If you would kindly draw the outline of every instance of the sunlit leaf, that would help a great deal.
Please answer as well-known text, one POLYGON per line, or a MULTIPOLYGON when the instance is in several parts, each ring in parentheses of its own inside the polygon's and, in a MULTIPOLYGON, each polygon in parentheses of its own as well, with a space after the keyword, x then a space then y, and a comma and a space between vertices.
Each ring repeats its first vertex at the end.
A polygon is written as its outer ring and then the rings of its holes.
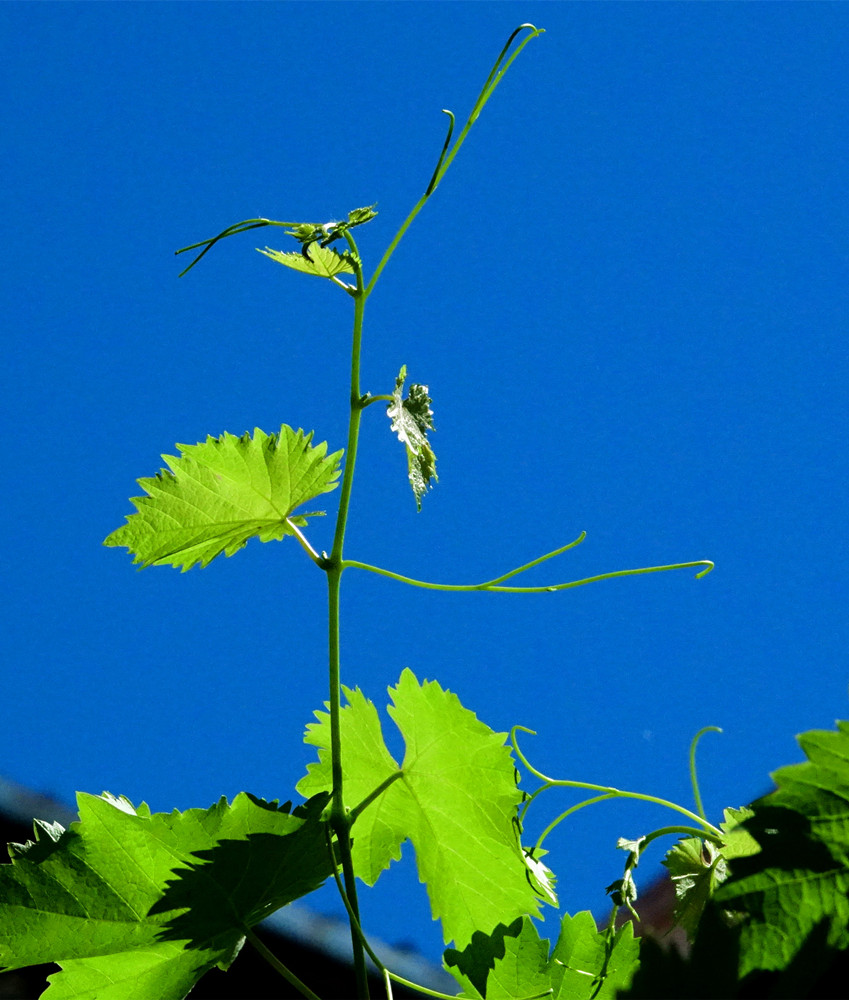
POLYGON ((633 926, 629 922, 613 934, 598 930, 594 919, 588 911, 574 915, 564 915, 558 940, 552 952, 547 939, 542 939, 532 921, 526 917, 518 919, 508 926, 501 925, 488 935, 474 933, 471 943, 462 951, 450 949, 445 952, 445 966, 463 988, 463 996, 493 1000, 512 1000, 546 994, 553 1000, 591 1000, 614 997, 627 986, 638 966, 639 946, 633 935, 633 926))
POLYGON ((354 269, 349 258, 332 248, 313 243, 309 247, 308 251, 309 257, 300 251, 285 252, 269 248, 261 249, 257 248, 259 252, 273 260, 295 270, 325 278, 331 278, 341 273, 354 274, 354 269))
MULTIPOLYGON (((402 843, 409 838, 415 850, 420 879, 427 884, 433 916, 441 920, 445 939, 463 948, 477 929, 485 932, 520 915, 540 913, 540 901, 513 823, 522 796, 516 785, 513 761, 503 733, 495 733, 464 708, 455 695, 428 681, 420 685, 411 671, 405 669, 396 688, 389 690, 395 706, 388 708, 407 745, 400 777, 356 819, 353 829, 355 867, 359 876, 371 885, 391 860, 399 857, 402 843)), ((341 732, 344 751, 345 805, 353 809, 379 785, 399 769, 384 745, 377 712, 359 691, 346 691, 350 704, 342 711, 341 732)), ((297 786, 302 795, 331 789, 329 716, 316 712, 319 723, 310 725, 306 740, 319 748, 319 760, 297 786)))
POLYGON ((256 428, 253 436, 225 434, 195 445, 178 445, 182 457, 162 456, 170 468, 162 470, 155 477, 138 480, 149 495, 132 499, 138 512, 128 516, 126 524, 106 537, 105 546, 126 546, 143 567, 167 564, 187 570, 197 564, 203 566, 222 553, 231 556, 253 536, 263 541, 278 540, 293 533, 292 526, 305 527, 307 518, 322 512, 293 513, 299 506, 335 488, 342 451, 327 456, 327 443, 311 446, 312 435, 283 425, 279 434, 268 435, 256 428))

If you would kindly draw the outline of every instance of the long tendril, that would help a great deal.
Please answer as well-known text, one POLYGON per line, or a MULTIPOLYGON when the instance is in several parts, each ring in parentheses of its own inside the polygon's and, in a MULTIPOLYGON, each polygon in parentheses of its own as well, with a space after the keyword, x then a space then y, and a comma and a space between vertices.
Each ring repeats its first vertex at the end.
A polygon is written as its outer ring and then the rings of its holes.
MULTIPOLYGON (((413 586, 425 589, 455 592, 482 591, 500 593, 545 593, 571 589, 597 582, 623 577, 670 571, 689 568, 703 567, 696 575, 696 579, 702 578, 714 568, 714 563, 709 560, 699 560, 673 564, 618 570, 562 583, 529 587, 503 586, 493 581, 471 584, 447 584, 424 581, 402 575, 386 569, 355 560, 344 560, 343 568, 354 568, 374 573, 413 586)), ((496 579, 502 581, 518 574, 574 546, 578 542, 574 542, 569 545, 543 556, 496 579)))
POLYGON ((696 752, 698 743, 703 735, 710 732, 722 733, 722 728, 715 726, 706 726, 697 732, 693 738, 690 746, 689 759, 689 768, 692 787, 697 811, 702 818, 706 820, 706 816, 702 801, 697 777, 696 762, 696 752))
POLYGON ((587 800, 568 810, 545 830, 546 835, 554 826, 577 808, 610 798, 626 798, 653 803, 679 813, 696 822, 703 831, 702 835, 712 839, 722 839, 722 831, 700 815, 674 802, 652 795, 624 790, 613 787, 569 779, 555 779, 545 774, 532 765, 520 748, 517 736, 518 732, 534 733, 522 725, 511 728, 510 737, 514 752, 526 769, 543 783, 543 787, 537 790, 535 795, 550 788, 561 787, 575 788, 600 793, 597 797, 587 800))

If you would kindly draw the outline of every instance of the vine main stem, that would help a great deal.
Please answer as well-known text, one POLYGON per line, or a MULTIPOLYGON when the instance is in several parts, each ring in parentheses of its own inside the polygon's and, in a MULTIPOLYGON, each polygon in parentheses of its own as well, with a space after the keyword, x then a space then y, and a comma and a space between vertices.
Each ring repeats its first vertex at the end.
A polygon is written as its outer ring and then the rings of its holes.
POLYGON ((360 386, 360 363, 363 317, 367 297, 356 245, 347 231, 345 236, 354 258, 357 287, 354 293, 354 311, 350 389, 350 406, 347 445, 340 499, 331 554, 323 562, 328 584, 329 688, 332 788, 330 823, 337 839, 342 865, 346 894, 352 911, 351 932, 355 974, 358 997, 369 998, 364 946, 358 931, 359 914, 350 838, 351 819, 344 804, 341 727, 340 589, 344 568, 343 549, 355 469, 363 401, 360 386))
MULTIPOLYGON (((542 33, 532 25, 522 25, 512 33, 494 66, 459 137, 449 151, 453 123, 433 176, 424 194, 411 211, 375 268, 367 287, 364 283, 360 256, 355 241, 347 229, 341 233, 348 245, 356 279, 356 288, 351 292, 355 303, 352 341, 348 437, 341 492, 331 554, 316 561, 327 574, 328 595, 329 668, 332 790, 330 816, 330 824, 338 843, 349 910, 355 973, 358 997, 368 998, 368 983, 359 917, 350 835, 352 820, 344 803, 341 728, 340 588, 342 575, 346 567, 354 564, 344 560, 344 542, 355 470, 362 410, 369 403, 362 395, 360 384, 360 365, 363 319, 366 302, 377 280, 407 229, 435 189, 462 145, 472 125, 513 60, 529 39, 542 33), (532 32, 507 57, 513 41, 526 27, 532 32)), ((265 220, 250 220, 246 228, 265 220)))

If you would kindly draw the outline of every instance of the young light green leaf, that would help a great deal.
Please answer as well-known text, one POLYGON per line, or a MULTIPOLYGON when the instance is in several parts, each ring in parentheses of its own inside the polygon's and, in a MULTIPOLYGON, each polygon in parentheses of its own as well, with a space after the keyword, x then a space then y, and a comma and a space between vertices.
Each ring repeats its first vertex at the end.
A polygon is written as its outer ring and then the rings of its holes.
POLYGON ((518 918, 508 926, 500 925, 490 934, 475 933, 470 944, 462 951, 447 949, 444 955, 446 967, 463 989, 463 996, 502 1000, 544 995, 548 990, 550 998, 558 998, 560 983, 563 977, 563 967, 549 960, 550 946, 548 940, 541 939, 535 926, 528 917, 518 918))
MULTIPOLYGON (((513 823, 522 797, 516 785, 513 762, 503 734, 495 733, 462 706, 457 697, 434 682, 419 684, 412 672, 405 669, 396 688, 389 690, 395 705, 388 710, 407 744, 401 776, 359 815, 353 827, 353 854, 357 874, 370 885, 400 852, 401 844, 409 837, 415 849, 420 879, 427 884, 433 916, 442 921, 444 938, 463 948, 477 929, 486 932, 523 914, 539 915, 541 905, 513 823)), ((375 707, 358 692, 345 691, 350 703, 341 713, 342 740, 345 751, 345 806, 353 809, 399 768, 384 745, 375 707)), ((331 789, 329 716, 316 712, 319 722, 310 726, 305 740, 319 747, 319 761, 297 787, 303 795, 331 789)))
POLYGON ((599 931, 591 912, 584 911, 572 916, 567 914, 562 918, 560 935, 552 953, 552 960, 563 965, 564 971, 558 996, 577 1000, 581 998, 614 998, 630 984, 639 964, 639 941, 634 938, 632 922, 626 921, 612 936, 607 930, 599 931))
POLYGON ((297 251, 287 252, 272 249, 267 247, 263 250, 257 247, 258 251, 271 259, 295 270, 325 278, 332 278, 341 273, 354 274, 354 268, 349 258, 330 247, 325 248, 317 244, 312 244, 309 248, 309 256, 297 251))
POLYGON ((342 451, 327 456, 327 443, 311 446, 312 435, 283 425, 279 434, 268 435, 256 428, 253 436, 225 434, 195 445, 177 445, 182 457, 162 456, 169 466, 154 477, 137 481, 149 495, 132 499, 138 512, 127 516, 127 523, 104 539, 105 546, 126 546, 143 567, 167 564, 187 570, 198 563, 203 567, 223 552, 229 557, 255 536, 263 541, 278 540, 294 533, 292 526, 304 527, 307 518, 322 512, 293 513, 303 504, 336 487, 342 451))
POLYGON ((87 997, 98 1000, 180 1000, 213 964, 226 968, 240 949, 246 930, 278 908, 318 887, 332 873, 321 815, 327 797, 317 799, 294 813, 241 793, 230 805, 224 799, 209 809, 153 815, 144 804, 136 809, 125 799, 79 795, 80 820, 65 831, 36 826, 36 841, 11 849, 12 864, 0 867, 0 966, 12 969, 47 962, 58 962, 64 971, 50 977, 49 1000, 87 997))
POLYGON ((470 944, 462 952, 450 949, 445 952, 446 967, 462 986, 464 996, 497 1000, 511 1000, 547 994, 553 1000, 591 1000, 616 997, 618 991, 626 988, 638 967, 639 945, 633 936, 633 925, 629 922, 612 935, 605 931, 599 931, 591 914, 583 911, 574 916, 564 915, 558 940, 551 955, 548 941, 541 938, 532 921, 526 917, 517 919, 509 926, 500 925, 491 935, 475 934, 470 944))
MULTIPOLYGON (((377 710, 359 689, 343 688, 348 703, 341 712, 341 730, 345 761, 344 791, 347 807, 353 808, 399 768, 386 747, 377 710)), ((401 859, 401 845, 405 838, 399 831, 405 820, 406 796, 396 782, 364 810, 355 822, 353 836, 353 855, 357 874, 367 885, 374 885, 382 871, 389 867, 391 861, 401 859)), ((308 765, 307 774, 296 786, 299 793, 307 798, 332 789, 330 746, 330 718, 328 713, 316 711, 317 723, 308 724, 304 742, 318 748, 319 762, 308 765)))
POLYGON ((392 402, 387 406, 387 413, 391 420, 391 428, 406 447, 409 479, 416 500, 417 508, 420 512, 422 498, 427 491, 431 480, 438 481, 436 473, 436 457, 427 438, 427 432, 435 429, 432 418, 433 414, 427 385, 411 384, 407 398, 402 398, 407 372, 403 365, 397 378, 392 402))

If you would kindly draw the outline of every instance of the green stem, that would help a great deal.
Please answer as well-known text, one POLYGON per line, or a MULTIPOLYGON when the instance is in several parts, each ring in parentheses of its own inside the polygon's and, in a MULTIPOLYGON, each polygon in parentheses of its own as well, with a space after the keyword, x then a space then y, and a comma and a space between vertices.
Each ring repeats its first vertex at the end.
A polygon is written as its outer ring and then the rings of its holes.
POLYGON ((543 844, 548 835, 564 820, 584 807, 605 801, 615 797, 612 794, 608 793, 584 800, 566 810, 553 820, 541 833, 532 851, 534 855, 541 850, 543 844))
POLYGON ((366 296, 370 295, 379 277, 407 230, 437 187, 461 147, 472 126, 507 70, 519 53, 530 40, 543 33, 543 29, 538 29, 530 24, 522 24, 511 35, 494 65, 473 107, 466 124, 450 150, 445 151, 453 133, 454 121, 453 113, 443 110, 452 117, 448 136, 439 157, 435 171, 425 191, 402 224, 375 269, 366 290, 366 296), (516 48, 509 59, 504 60, 517 35, 526 28, 532 31, 516 48))
POLYGON ((321 1000, 318 996, 314 993, 291 972, 249 928, 244 928, 245 937, 270 965, 305 997, 309 1000, 321 1000))
POLYGON ((660 828, 644 836, 641 843, 640 850, 641 855, 647 846, 653 841, 661 837, 675 834, 684 835, 696 838, 700 840, 709 840, 721 846, 724 842, 724 838, 719 834, 714 834, 707 831, 703 827, 698 828, 682 825, 671 825, 666 827, 660 828))
POLYGON ((202 257, 219 241, 229 236, 257 228, 269 226, 288 227, 296 226, 297 223, 256 218, 233 224, 216 236, 176 250, 175 255, 201 247, 205 247, 177 277, 182 277, 197 264, 202 257))
MULTIPOLYGON (((339 893, 348 912, 352 927, 355 927, 361 939, 362 945, 374 964, 385 980, 392 980, 424 995, 437 998, 441 1000, 455 1000, 455 996, 436 991, 410 981, 390 971, 379 958, 370 945, 362 930, 357 917, 349 900, 345 889, 338 875, 338 867, 332 843, 328 838, 328 848, 332 862, 332 868, 339 893)), ((554 991, 550 989, 543 992, 522 999, 524 1000, 536 1000, 549 995, 554 991)))
POLYGON ((460 149, 471 128, 510 66, 528 42, 544 33, 544 29, 538 29, 530 23, 525 23, 516 28, 508 39, 493 67, 470 113, 466 123, 450 152, 441 159, 441 164, 429 189, 430 193, 436 188, 460 149), (516 37, 526 28, 531 31, 517 46, 508 59, 506 57, 516 37))
MULTIPOLYGON (((353 324, 349 422, 346 455, 332 550, 324 565, 328 582, 329 675, 332 790, 330 823, 339 843, 346 892, 354 917, 359 921, 359 915, 350 834, 351 821, 344 804, 341 727, 340 587, 344 569, 343 550, 357 455, 362 407, 360 385, 360 360, 365 296, 359 256, 354 239, 346 232, 345 237, 354 254, 357 286, 354 295, 354 320, 353 324)), ((359 997, 368 998, 368 981, 362 942, 352 921, 351 932, 355 975, 359 997)))

